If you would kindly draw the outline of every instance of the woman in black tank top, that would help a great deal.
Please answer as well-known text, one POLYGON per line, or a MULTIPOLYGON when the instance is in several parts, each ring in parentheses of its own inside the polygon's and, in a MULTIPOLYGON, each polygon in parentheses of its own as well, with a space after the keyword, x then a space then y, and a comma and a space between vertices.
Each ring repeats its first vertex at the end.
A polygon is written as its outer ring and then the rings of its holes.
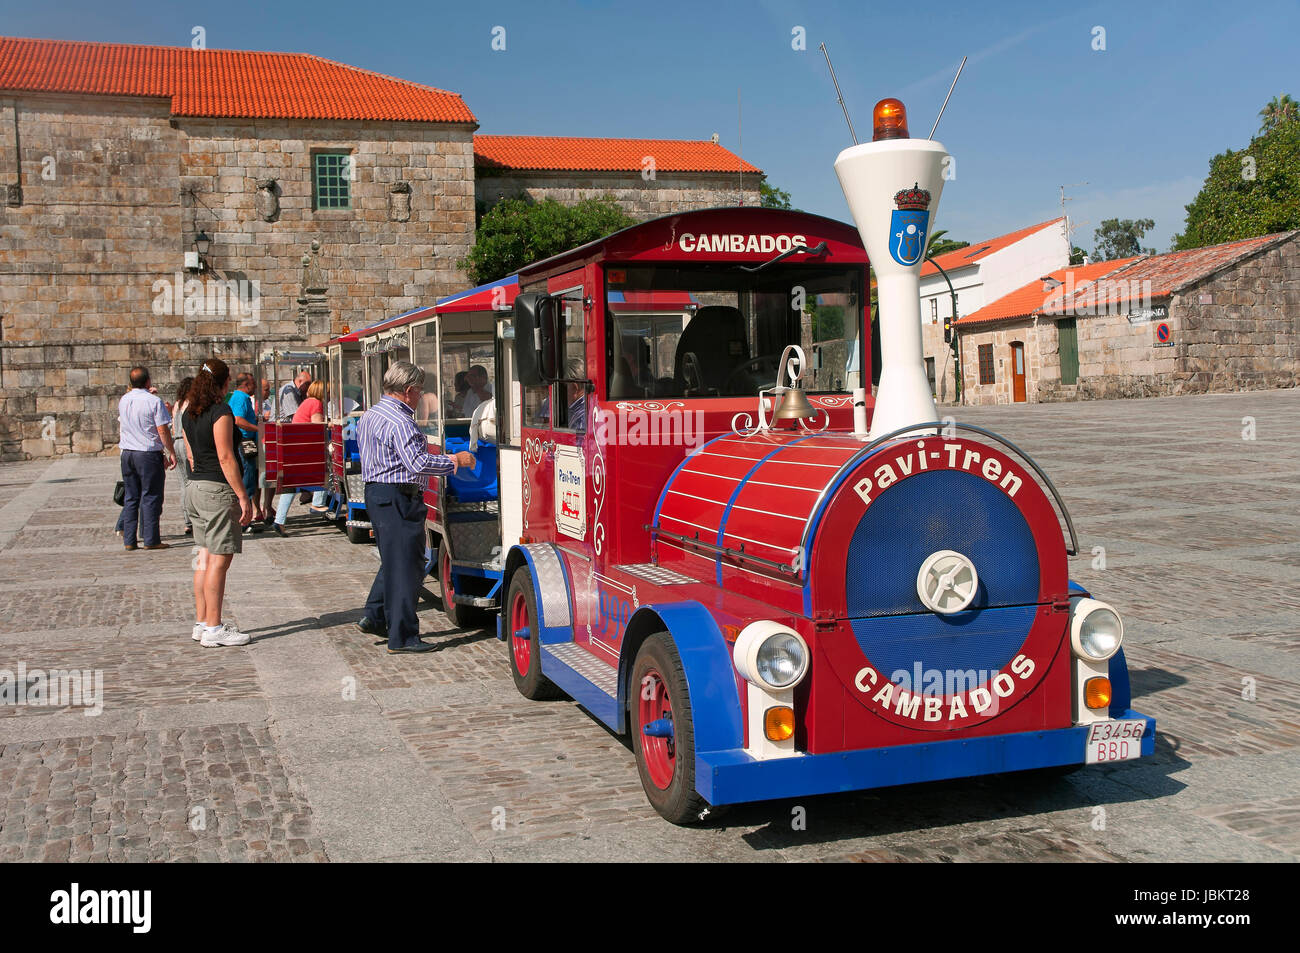
POLYGON ((216 422, 223 417, 230 419, 229 429, 232 435, 231 445, 235 453, 239 452, 238 439, 232 410, 224 400, 218 400, 197 416, 187 413, 183 417, 183 430, 193 458, 191 479, 200 481, 227 482, 217 451, 214 434, 216 422))
POLYGON ((245 645, 250 636, 221 621, 228 567, 234 555, 242 550, 242 529, 252 520, 253 504, 243 483, 239 459, 240 436, 225 397, 229 384, 229 368, 220 359, 209 358, 193 380, 182 422, 192 469, 191 485, 185 502, 199 550, 195 564, 194 587, 196 618, 192 638, 205 647, 245 645))

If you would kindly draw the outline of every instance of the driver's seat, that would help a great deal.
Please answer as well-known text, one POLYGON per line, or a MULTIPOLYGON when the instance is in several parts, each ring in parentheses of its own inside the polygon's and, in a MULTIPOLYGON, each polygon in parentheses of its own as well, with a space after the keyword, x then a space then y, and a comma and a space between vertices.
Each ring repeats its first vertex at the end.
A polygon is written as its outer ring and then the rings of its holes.
POLYGON ((704 390, 701 396, 725 393, 724 387, 733 370, 749 362, 748 343, 744 317, 738 309, 731 306, 712 305, 699 308, 678 339, 674 362, 674 393, 686 396, 687 381, 684 372, 684 355, 691 352, 696 356, 704 390))

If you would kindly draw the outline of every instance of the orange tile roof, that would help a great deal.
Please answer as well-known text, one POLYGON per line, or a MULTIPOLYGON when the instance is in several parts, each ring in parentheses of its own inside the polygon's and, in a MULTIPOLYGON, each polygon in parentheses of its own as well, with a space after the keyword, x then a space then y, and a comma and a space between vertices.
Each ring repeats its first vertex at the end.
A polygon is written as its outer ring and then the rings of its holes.
MULTIPOLYGON (((1039 231, 1063 221, 1061 217, 980 242, 939 255, 934 260, 947 272, 974 264, 983 258, 1039 231)), ((920 275, 925 276, 937 274, 938 271, 934 265, 926 261, 920 275)))
POLYGON ((642 171, 645 157, 653 156, 657 172, 742 172, 761 174, 761 170, 719 145, 707 140, 702 141, 490 135, 475 135, 474 140, 475 163, 477 167, 522 170, 604 171, 642 171))
POLYGON ((382 120, 476 123, 475 117, 458 94, 394 78, 307 54, 224 50, 195 50, 188 48, 0 37, 0 90, 158 97, 170 99, 172 115, 197 117, 382 120))
POLYGON ((1298 235, 1300 230, 1257 237, 1218 245, 1148 257, 1137 257, 1060 269, 1047 276, 1064 283, 1046 291, 1040 278, 970 314, 959 318, 956 324, 962 326, 1025 318, 1035 315, 1051 316, 1114 313, 1123 306, 1162 300, 1243 259, 1298 235))
POLYGON ((1118 304, 1127 302, 1137 297, 1153 300, 1166 298, 1186 287, 1208 277, 1214 273, 1266 248, 1299 233, 1289 232, 1262 236, 1222 244, 1138 259, 1120 275, 1113 276, 1118 280, 1121 276, 1127 290, 1110 296, 1108 300, 1118 304))
POLYGON ((970 314, 958 318, 955 325, 962 326, 1028 317, 1061 309, 1061 303, 1067 288, 1072 290, 1092 283, 1140 259, 1129 258, 1116 261, 1069 266, 1054 271, 1043 277, 1062 283, 1057 285, 1039 278, 1011 292, 970 314))

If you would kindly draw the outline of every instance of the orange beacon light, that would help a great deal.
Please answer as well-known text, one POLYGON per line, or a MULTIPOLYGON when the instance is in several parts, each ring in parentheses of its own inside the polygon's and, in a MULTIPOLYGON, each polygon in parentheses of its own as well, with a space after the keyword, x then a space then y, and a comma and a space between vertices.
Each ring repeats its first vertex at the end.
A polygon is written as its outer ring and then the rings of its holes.
POLYGON ((906 109, 900 100, 893 98, 884 98, 876 104, 873 111, 873 141, 901 138, 910 138, 908 127, 906 109))

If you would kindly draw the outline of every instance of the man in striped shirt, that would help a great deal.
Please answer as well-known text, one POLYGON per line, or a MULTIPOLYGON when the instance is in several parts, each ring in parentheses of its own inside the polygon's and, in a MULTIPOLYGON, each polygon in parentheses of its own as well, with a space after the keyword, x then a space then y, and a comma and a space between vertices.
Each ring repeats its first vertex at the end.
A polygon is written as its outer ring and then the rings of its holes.
POLYGON ((362 416, 356 429, 365 486, 365 501, 382 561, 368 596, 365 615, 357 624, 367 634, 387 634, 389 653, 424 652, 436 647, 419 639, 419 623, 416 610, 419 589, 425 574, 426 509, 423 497, 428 477, 454 473, 460 467, 474 467, 474 456, 468 452, 446 455, 428 453, 426 438, 415 423, 415 410, 423 393, 425 371, 409 362, 399 361, 390 366, 383 379, 384 396, 362 416))

